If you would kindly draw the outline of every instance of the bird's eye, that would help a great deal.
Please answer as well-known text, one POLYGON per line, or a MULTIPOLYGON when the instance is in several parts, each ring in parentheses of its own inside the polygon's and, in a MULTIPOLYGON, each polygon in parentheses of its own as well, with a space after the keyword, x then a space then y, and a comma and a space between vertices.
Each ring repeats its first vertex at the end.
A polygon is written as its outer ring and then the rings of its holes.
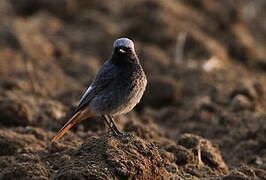
POLYGON ((130 48, 124 47, 120 47, 116 50, 121 53, 126 53, 130 52, 130 48))
POLYGON ((127 53, 125 52, 127 51, 122 48, 120 48, 119 51, 121 53, 127 53))

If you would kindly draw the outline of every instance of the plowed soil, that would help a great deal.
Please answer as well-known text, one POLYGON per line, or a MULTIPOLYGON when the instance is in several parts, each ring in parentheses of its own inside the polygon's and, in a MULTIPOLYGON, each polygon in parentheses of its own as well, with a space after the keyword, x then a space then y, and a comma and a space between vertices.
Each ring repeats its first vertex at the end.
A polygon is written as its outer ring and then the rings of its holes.
POLYGON ((265 1, 237 0, 233 1, 191 0, 150 0, 124 1, 48 0, 2 0, 0 4, 0 180, 15 179, 61 179, 73 179, 77 180, 96 179, 200 179, 226 180, 266 179, 266 55, 265 51, 266 47, 266 5, 265 1), (90 83, 100 67, 111 56, 113 40, 123 36, 129 37, 135 42, 136 50, 148 78, 148 86, 141 102, 131 113, 114 118, 120 130, 131 133, 128 137, 113 137, 101 117, 90 118, 78 124, 58 142, 51 143, 51 138, 71 116, 80 97, 90 83))

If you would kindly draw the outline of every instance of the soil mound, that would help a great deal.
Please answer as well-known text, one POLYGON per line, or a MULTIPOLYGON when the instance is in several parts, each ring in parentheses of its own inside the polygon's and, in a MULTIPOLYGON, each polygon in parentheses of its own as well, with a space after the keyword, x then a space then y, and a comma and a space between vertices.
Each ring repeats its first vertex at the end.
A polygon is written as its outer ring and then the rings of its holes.
POLYGON ((118 1, 108 0, 101 1, 89 0, 0 0, 0 7, 0 179, 168 179, 265 179, 266 165, 266 98, 265 94, 266 86, 265 72, 266 68, 266 28, 265 24, 266 14, 266 1, 236 0, 232 1, 194 0, 139 0, 135 1, 129 0, 118 1), (123 36, 131 38, 135 44, 137 53, 148 78, 148 87, 141 102, 132 112, 114 118, 120 130, 132 133, 130 137, 119 138, 108 135, 108 129, 101 118, 94 117, 79 123, 57 143, 50 143, 51 137, 71 116, 82 94, 89 85, 101 65, 111 56, 113 40, 123 36))

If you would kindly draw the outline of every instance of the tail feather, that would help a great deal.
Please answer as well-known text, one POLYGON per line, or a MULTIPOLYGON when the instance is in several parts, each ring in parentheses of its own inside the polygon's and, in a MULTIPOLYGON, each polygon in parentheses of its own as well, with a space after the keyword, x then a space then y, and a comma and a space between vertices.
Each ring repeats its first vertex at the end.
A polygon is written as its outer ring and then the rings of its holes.
POLYGON ((89 114, 87 110, 81 110, 77 112, 72 116, 72 117, 58 132, 52 139, 52 143, 53 141, 57 141, 60 138, 72 127, 77 123, 82 120, 83 120, 88 117, 89 117, 89 114))

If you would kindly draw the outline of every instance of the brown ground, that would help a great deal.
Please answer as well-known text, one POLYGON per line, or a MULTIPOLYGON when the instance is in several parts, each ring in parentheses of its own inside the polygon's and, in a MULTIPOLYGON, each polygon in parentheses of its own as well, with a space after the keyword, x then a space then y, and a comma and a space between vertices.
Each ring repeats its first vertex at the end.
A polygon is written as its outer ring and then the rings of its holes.
POLYGON ((237 0, 233 1, 193 0, 150 0, 124 1, 48 0, 1 0, 0 5, 0 169, 0 180, 13 179, 74 179, 78 180, 91 179, 202 179, 225 180, 266 179, 266 81, 266 25, 266 3, 261 0, 237 0), (122 138, 111 136, 101 118, 92 118, 77 125, 57 143, 51 143, 50 139, 71 115, 80 97, 101 65, 111 55, 113 39, 126 35, 135 41, 138 54, 148 77, 148 87, 140 104, 131 113, 116 118, 117 125, 124 131, 131 132, 131 136, 122 138), (178 45, 178 35, 187 33, 184 48, 178 45), (183 52, 183 59, 177 52, 183 52))

